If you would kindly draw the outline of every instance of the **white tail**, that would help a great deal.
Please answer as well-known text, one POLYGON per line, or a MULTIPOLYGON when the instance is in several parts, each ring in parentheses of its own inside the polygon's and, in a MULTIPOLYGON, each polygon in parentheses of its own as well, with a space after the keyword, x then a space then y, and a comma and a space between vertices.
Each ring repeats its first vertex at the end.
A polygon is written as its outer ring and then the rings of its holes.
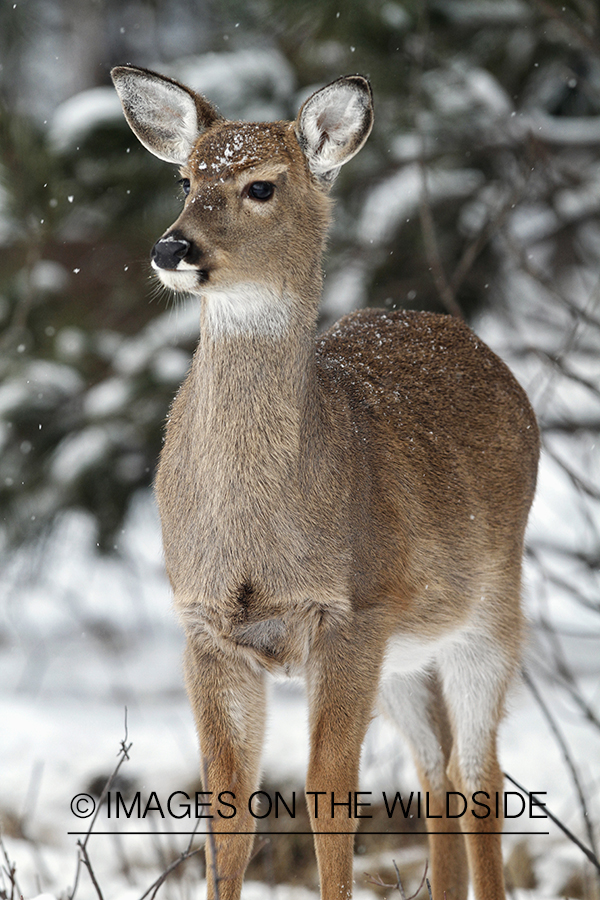
MULTIPOLYGON (((321 258, 331 210, 327 192, 339 168, 363 146, 372 126, 371 90, 361 76, 342 78, 308 98, 295 121, 260 124, 225 121, 207 101, 173 81, 134 67, 119 67, 112 72, 129 124, 144 145, 159 157, 180 165, 186 201, 180 216, 153 248, 153 265, 165 286, 200 297, 201 334, 190 372, 172 407, 156 482, 168 572, 187 637, 186 674, 210 791, 234 791, 239 812, 235 819, 214 818, 216 864, 208 847, 209 896, 214 897, 217 868, 219 900, 237 900, 251 850, 254 821, 247 812, 247 798, 258 786, 267 672, 304 675, 310 704, 310 758, 306 789, 343 799, 356 790, 361 747, 371 715, 378 704, 399 724, 412 749, 431 813, 431 872, 434 900, 465 898, 469 871, 477 900, 504 898, 499 816, 481 817, 472 793, 503 791, 495 740, 507 688, 519 665, 522 630, 520 587, 524 529, 537 478, 538 430, 527 398, 505 365, 459 320, 434 314, 364 310, 345 317, 325 335, 315 338, 321 287, 321 258), (447 817, 446 798, 451 789, 464 793, 470 804, 462 818, 447 817)), ((323 900, 339 900, 352 894, 353 820, 342 807, 316 812, 310 803, 323 900)))

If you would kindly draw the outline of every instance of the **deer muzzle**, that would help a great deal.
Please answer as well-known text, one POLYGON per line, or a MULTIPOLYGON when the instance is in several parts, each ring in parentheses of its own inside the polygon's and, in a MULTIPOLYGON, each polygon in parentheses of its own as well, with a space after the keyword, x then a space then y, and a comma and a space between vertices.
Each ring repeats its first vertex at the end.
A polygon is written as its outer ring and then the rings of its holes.
POLYGON ((176 235, 171 234, 159 239, 152 248, 151 255, 152 264, 154 268, 172 270, 177 268, 181 261, 183 261, 189 254, 191 246, 190 242, 176 235))

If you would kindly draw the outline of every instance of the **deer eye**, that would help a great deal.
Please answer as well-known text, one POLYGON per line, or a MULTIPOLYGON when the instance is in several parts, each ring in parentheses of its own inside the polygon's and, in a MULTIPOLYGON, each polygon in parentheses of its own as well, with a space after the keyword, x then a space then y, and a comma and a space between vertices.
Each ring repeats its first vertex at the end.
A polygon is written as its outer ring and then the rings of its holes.
POLYGON ((273 195, 275 187, 272 183, 264 181, 258 181, 251 184, 250 185, 247 190, 247 196, 255 200, 262 201, 268 201, 273 195))
POLYGON ((187 197, 190 191, 190 179, 188 178, 181 178, 178 183, 182 186, 183 193, 184 193, 187 197))

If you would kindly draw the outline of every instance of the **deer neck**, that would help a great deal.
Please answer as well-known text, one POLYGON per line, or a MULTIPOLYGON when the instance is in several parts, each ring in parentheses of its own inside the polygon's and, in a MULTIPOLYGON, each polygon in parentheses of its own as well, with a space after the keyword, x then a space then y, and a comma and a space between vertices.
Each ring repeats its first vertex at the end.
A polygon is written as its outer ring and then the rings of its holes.
POLYGON ((248 578, 275 601, 287 603, 305 596, 338 598, 344 595, 346 552, 335 536, 344 532, 338 509, 337 468, 329 455, 338 447, 331 425, 331 410, 322 397, 316 375, 315 341, 317 298, 312 306, 283 295, 277 299, 289 306, 285 315, 276 313, 267 327, 261 304, 274 299, 254 296, 254 315, 247 315, 244 328, 239 296, 229 293, 226 299, 207 292, 202 301, 201 336, 189 375, 174 403, 156 482, 168 572, 181 603, 195 605, 200 595, 209 606, 236 591, 248 578), (253 554, 255 546, 269 546, 260 560, 253 554), (323 578, 326 546, 331 574, 323 578), (305 562, 324 557, 314 568, 305 562), (221 303, 221 309, 210 309, 213 299, 221 303))
POLYGON ((241 285, 226 291, 208 291, 202 300, 201 337, 192 368, 195 398, 201 418, 204 448, 209 458, 214 457, 221 467, 227 465, 240 476, 246 471, 255 477, 257 468, 269 471, 269 480, 288 479, 297 472, 308 428, 312 432, 317 399, 314 346, 317 301, 300 303, 296 297, 253 285, 241 285))

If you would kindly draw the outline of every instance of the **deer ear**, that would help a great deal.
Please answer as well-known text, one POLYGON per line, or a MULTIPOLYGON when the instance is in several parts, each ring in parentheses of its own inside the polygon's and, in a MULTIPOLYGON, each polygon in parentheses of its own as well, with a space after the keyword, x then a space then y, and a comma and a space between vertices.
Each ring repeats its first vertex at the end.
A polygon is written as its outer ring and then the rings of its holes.
POLYGON ((134 133, 144 146, 162 160, 181 165, 187 161, 194 144, 200 133, 222 118, 215 108, 202 97, 174 80, 147 70, 131 66, 120 66, 112 69, 111 76, 122 104, 126 119, 134 133))
POLYGON ((357 75, 340 78, 315 93, 305 101, 298 114, 295 125, 296 136, 305 155, 311 172, 324 183, 331 183, 342 165, 347 162, 362 148, 370 133, 373 122, 373 108, 371 86, 365 77, 357 75))

